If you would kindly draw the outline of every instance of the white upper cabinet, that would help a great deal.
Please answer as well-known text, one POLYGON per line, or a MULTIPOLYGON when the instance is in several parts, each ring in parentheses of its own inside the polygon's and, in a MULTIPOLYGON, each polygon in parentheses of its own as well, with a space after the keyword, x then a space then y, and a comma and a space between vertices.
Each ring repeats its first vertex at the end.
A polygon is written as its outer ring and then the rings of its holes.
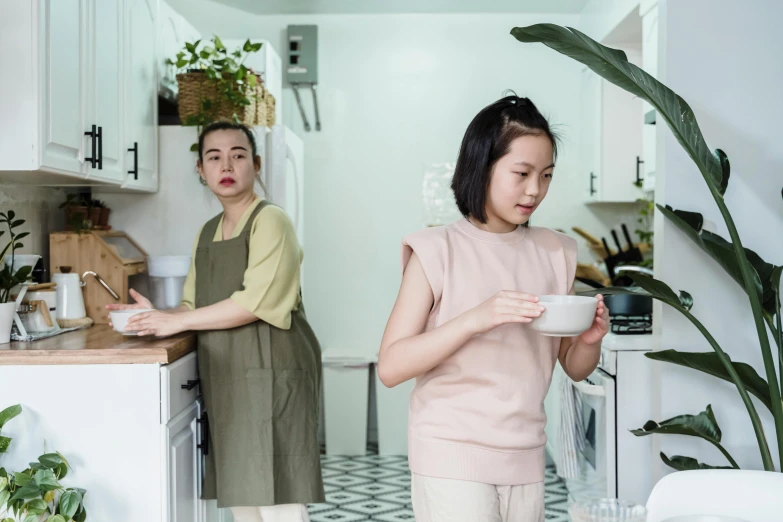
POLYGON ((0 111, 4 119, 0 132, 0 181, 47 186, 85 186, 126 188, 153 192, 157 187, 157 77, 154 64, 158 0, 34 0, 28 1, 0 0, 0 60, 3 64, 4 81, 0 83, 0 111), (139 165, 141 183, 128 183, 128 171, 134 168, 133 155, 127 152, 137 140, 140 144, 139 165), (135 32, 129 38, 128 29, 135 32))

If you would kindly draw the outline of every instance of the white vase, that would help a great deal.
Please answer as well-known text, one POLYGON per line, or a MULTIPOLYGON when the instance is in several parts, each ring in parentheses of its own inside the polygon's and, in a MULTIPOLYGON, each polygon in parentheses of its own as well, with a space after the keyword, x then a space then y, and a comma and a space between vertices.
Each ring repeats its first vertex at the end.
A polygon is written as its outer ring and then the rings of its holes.
POLYGON ((8 303, 0 303, 0 344, 6 344, 10 342, 10 336, 16 311, 16 302, 10 302, 8 303))

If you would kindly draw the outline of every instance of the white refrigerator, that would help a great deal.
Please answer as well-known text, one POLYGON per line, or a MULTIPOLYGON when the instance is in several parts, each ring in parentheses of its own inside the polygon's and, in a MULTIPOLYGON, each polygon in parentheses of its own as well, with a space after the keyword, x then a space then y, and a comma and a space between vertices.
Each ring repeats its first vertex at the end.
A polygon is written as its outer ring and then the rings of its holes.
MULTIPOLYGON (((113 228, 127 232, 150 255, 190 255, 195 238, 204 223, 222 211, 221 205, 208 188, 201 185, 196 168, 197 153, 190 151, 191 145, 197 141, 196 127, 160 126, 159 131, 159 162, 160 184, 158 193, 146 195, 124 194, 102 194, 98 197, 106 202, 112 210, 110 223, 113 228)), ((258 127, 253 128, 262 160, 262 178, 267 189, 265 196, 286 211, 295 225, 300 243, 304 246, 303 222, 304 148, 302 140, 283 124, 272 128, 258 127)), ((256 186, 257 193, 263 194, 261 187, 256 186)))

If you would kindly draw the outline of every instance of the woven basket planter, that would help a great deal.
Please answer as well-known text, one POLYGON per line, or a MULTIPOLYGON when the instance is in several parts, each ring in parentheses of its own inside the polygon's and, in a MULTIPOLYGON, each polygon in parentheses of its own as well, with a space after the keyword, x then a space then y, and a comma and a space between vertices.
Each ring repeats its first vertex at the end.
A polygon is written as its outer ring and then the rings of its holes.
POLYGON ((240 122, 250 126, 257 124, 257 116, 256 97, 247 95, 251 102, 250 105, 235 105, 224 100, 217 90, 216 82, 210 79, 202 72, 190 72, 177 75, 179 94, 179 117, 183 122, 190 116, 195 116, 207 112, 211 115, 214 121, 223 120, 232 121, 235 113, 240 122), (203 104, 205 100, 211 101, 212 107, 207 111, 203 111, 203 104))

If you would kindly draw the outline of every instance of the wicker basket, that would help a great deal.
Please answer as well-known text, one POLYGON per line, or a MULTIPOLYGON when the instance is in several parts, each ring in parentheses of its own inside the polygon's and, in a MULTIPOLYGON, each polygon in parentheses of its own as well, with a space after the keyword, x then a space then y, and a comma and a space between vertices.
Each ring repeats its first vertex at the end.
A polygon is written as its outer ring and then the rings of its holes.
POLYGON ((209 79, 203 72, 190 72, 177 75, 179 95, 179 117, 183 122, 190 116, 201 114, 204 100, 212 101, 213 107, 209 112, 213 120, 233 120, 233 115, 236 114, 240 122, 251 126, 257 124, 257 112, 255 96, 249 96, 251 103, 245 106, 231 104, 222 99, 217 91, 216 83, 209 79))
POLYGON ((256 123, 259 125, 266 125, 267 117, 267 105, 265 102, 265 97, 268 93, 260 82, 257 86, 256 119, 256 123))
POLYGON ((271 127, 275 125, 276 121, 276 101, 273 95, 267 91, 263 100, 264 103, 262 103, 266 108, 266 126, 271 127))

